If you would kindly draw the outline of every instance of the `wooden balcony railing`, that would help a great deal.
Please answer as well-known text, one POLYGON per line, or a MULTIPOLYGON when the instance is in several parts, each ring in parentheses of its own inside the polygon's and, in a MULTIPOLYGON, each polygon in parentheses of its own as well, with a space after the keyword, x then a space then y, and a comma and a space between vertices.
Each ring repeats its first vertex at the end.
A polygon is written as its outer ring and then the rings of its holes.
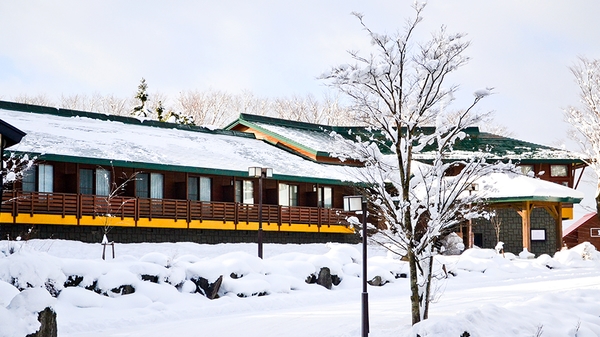
MULTIPOLYGON (((77 194, 3 191, 1 211, 9 213, 14 217, 20 214, 37 214, 74 215, 79 219, 83 216, 104 216, 109 214, 113 217, 140 219, 141 218, 153 219, 154 218, 184 220, 188 222, 199 220, 217 220, 225 222, 244 223, 259 221, 259 206, 255 204, 247 204, 215 201, 207 202, 187 200, 163 199, 151 199, 128 197, 114 197, 109 199, 102 196, 77 194)), ((348 225, 346 218, 349 214, 339 209, 297 206, 284 206, 263 204, 262 221, 266 224, 285 225, 290 224, 339 225, 348 225)))

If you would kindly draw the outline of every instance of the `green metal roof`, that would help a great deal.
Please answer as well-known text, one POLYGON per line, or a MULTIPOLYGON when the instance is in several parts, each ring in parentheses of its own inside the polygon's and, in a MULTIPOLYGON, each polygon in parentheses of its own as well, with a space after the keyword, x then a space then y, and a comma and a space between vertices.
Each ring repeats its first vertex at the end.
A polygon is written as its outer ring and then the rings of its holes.
MULTIPOLYGON (((478 127, 469 127, 464 130, 466 137, 457 141, 446 155, 447 160, 458 160, 471 157, 475 154, 482 155, 490 160, 514 161, 523 164, 548 163, 559 164, 563 163, 584 164, 582 160, 568 151, 481 131, 478 127)), ((368 127, 360 126, 333 126, 286 120, 277 118, 245 114, 240 114, 239 119, 228 125, 225 129, 231 129, 240 124, 258 130, 286 143, 305 150, 310 153, 329 156, 330 151, 322 150, 328 146, 322 141, 313 141, 311 145, 303 144, 297 140, 291 139, 290 135, 283 128, 293 129, 295 133, 303 133, 304 139, 313 135, 334 132, 349 140, 354 140, 358 136, 365 138, 384 139, 368 127), (279 133, 262 126, 261 124, 281 127, 279 133)), ((435 144, 425 147, 423 151, 415 155, 415 159, 426 163, 431 161, 435 144)), ((389 141, 383 140, 378 145, 383 154, 392 154, 389 141)), ((426 134, 431 134, 436 131, 434 127, 421 127, 417 131, 426 134)))
POLYGON ((563 197, 554 197, 532 196, 521 196, 519 197, 510 197, 492 198, 486 199, 486 202, 491 204, 502 203, 509 203, 530 201, 531 202, 539 201, 544 202, 549 202, 572 203, 580 203, 583 198, 563 197))

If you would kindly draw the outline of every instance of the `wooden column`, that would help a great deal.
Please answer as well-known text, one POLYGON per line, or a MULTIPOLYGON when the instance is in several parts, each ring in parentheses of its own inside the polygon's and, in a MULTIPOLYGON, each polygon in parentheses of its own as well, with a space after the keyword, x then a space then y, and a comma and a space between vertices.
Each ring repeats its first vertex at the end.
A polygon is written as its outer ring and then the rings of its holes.
POLYGON ((556 207, 558 215, 557 219, 556 220, 556 246, 557 252, 561 250, 563 245, 562 240, 563 233, 562 222, 562 204, 558 203, 556 207))
POLYGON ((527 248, 527 251, 531 252, 531 240, 530 236, 531 232, 531 216, 533 205, 528 201, 524 202, 520 211, 518 212, 522 219, 522 228, 523 244, 523 248, 527 248))

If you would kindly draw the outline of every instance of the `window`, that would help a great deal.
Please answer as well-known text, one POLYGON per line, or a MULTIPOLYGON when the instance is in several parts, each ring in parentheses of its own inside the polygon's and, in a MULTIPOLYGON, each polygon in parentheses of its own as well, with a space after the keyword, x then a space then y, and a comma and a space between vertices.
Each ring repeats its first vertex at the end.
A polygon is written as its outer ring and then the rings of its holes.
POLYGON ((89 195, 94 194, 103 196, 107 196, 110 194, 111 176, 111 172, 105 169, 99 168, 95 170, 89 169, 80 169, 79 180, 79 193, 89 195))
POLYGON ((111 178, 111 172, 105 169, 99 168, 97 168, 95 174, 96 172, 96 180, 95 178, 96 186, 96 195, 107 196, 110 194, 111 178))
POLYGON ((567 165, 551 165, 550 168, 551 177, 567 177, 568 175, 568 170, 567 165))
POLYGON ((138 173, 136 176, 136 197, 144 198, 163 199, 163 191, 164 179, 162 174, 158 173, 138 173))
POLYGON ((333 195, 331 187, 319 187, 317 193, 318 191, 318 206, 320 207, 327 208, 331 208, 333 207, 332 202, 332 195, 333 195))
POLYGON ((80 169, 79 186, 79 190, 80 194, 84 194, 89 195, 93 194, 93 170, 89 169, 80 169))
POLYGON ((283 206, 298 206, 298 186, 294 185, 290 185, 281 183, 279 185, 279 204, 283 206))
POLYGON ((53 166, 51 165, 40 164, 38 167, 38 192, 45 192, 49 193, 53 192, 53 166))
POLYGON ((22 180, 22 190, 25 192, 34 192, 37 190, 36 179, 36 173, 37 171, 35 166, 28 169, 30 170, 25 171, 22 180))
POLYGON ((24 192, 38 192, 53 193, 53 166, 46 164, 40 164, 33 167, 26 171, 23 177, 22 182, 22 188, 24 192))
POLYGON ((522 174, 526 175, 530 175, 530 171, 532 175, 534 170, 534 169, 533 165, 520 165, 520 167, 522 174))
POLYGON ((211 179, 207 177, 188 177, 188 199, 191 200, 207 201, 211 201, 211 179))
POLYGON ((254 196, 253 185, 254 187, 253 181, 247 180, 235 180, 235 202, 241 202, 247 204, 254 204, 254 196))

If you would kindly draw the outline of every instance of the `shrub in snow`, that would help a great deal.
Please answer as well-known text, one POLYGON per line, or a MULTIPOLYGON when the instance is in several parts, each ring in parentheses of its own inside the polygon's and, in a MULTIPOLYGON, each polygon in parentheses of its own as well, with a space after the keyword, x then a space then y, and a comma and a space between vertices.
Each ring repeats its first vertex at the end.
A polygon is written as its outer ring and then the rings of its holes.
MULTIPOLYGON (((0 307, 0 336, 24 336, 35 333, 40 329, 41 325, 38 319, 40 313, 51 307, 56 301, 44 288, 32 288, 24 290, 15 296, 7 307, 0 307)), ((50 332, 54 332, 53 336, 56 336, 56 322, 54 317, 54 321, 49 323, 50 332)), ((53 315, 53 312, 50 308, 44 316, 53 315)))
POLYGON ((269 283, 264 279, 262 275, 254 273, 246 276, 246 277, 238 279, 224 278, 221 288, 221 293, 229 296, 231 295, 243 298, 254 296, 263 296, 268 294, 271 287, 269 283))
POLYGON ((20 291, 15 287, 11 284, 4 281, 0 280, 0 307, 4 307, 8 305, 15 296, 19 294, 20 291))
POLYGON ((519 258, 522 259, 531 259, 535 258, 535 254, 531 253, 526 249, 528 248, 523 248, 523 250, 520 254, 519 252, 519 258))
POLYGON ((156 264, 151 262, 141 262, 137 262, 129 264, 128 270, 134 274, 139 275, 142 280, 156 283, 160 283, 164 282, 167 278, 168 273, 168 269, 160 264, 156 264))
POLYGON ((20 290, 39 287, 46 288, 55 296, 63 289, 66 278, 60 267, 59 260, 45 253, 37 252, 30 252, 25 250, 21 250, 0 260, 0 280, 7 282, 12 284, 20 290))
POLYGON ((139 281, 138 276, 124 269, 114 269, 99 277, 95 289, 97 292, 110 297, 116 297, 122 295, 130 294, 135 292, 135 286, 139 281))
POLYGON ((459 255, 465 250, 465 246, 462 238, 455 233, 451 233, 440 241, 441 246, 440 250, 443 255, 459 255))
POLYGON ((210 282, 206 279, 202 277, 192 279, 191 282, 195 284, 196 286, 195 292, 201 293, 206 297, 210 299, 215 299, 219 297, 219 293, 223 279, 221 274, 214 282, 210 282))
POLYGON ((63 290, 58 297, 58 298, 61 303, 68 303, 75 307, 84 308, 102 307, 109 298, 84 288, 78 287, 68 287, 63 290))
POLYGON ((558 260, 554 259, 547 254, 542 254, 537 258, 535 259, 535 263, 541 266, 544 266, 550 269, 560 268, 562 265, 558 260))
POLYGON ((496 250, 488 249, 483 249, 479 248, 475 247, 477 248, 473 248, 465 250, 461 255, 461 257, 468 257, 484 259, 490 259, 498 255, 495 251, 496 250))
POLYGON ((155 264, 161 266, 165 268, 169 268, 170 267, 172 263, 171 258, 170 258, 164 254, 156 252, 152 252, 145 255, 140 258, 141 263, 142 262, 146 262, 155 264))
POLYGON ((554 254, 554 259, 555 259, 564 265, 571 267, 587 267, 596 262, 594 261, 600 261, 600 254, 592 244, 588 242, 584 242, 570 249, 564 249, 554 254))
POLYGON ((571 250, 576 252, 580 254, 581 258, 584 260, 600 260, 600 253, 597 251, 595 246, 589 242, 584 242, 572 248, 571 250))
POLYGON ((390 282, 393 282, 396 277, 389 269, 383 268, 379 266, 368 266, 367 273, 367 278, 370 282, 369 283, 373 285, 378 282, 380 286, 390 282), (377 277, 378 281, 374 281, 377 277))

